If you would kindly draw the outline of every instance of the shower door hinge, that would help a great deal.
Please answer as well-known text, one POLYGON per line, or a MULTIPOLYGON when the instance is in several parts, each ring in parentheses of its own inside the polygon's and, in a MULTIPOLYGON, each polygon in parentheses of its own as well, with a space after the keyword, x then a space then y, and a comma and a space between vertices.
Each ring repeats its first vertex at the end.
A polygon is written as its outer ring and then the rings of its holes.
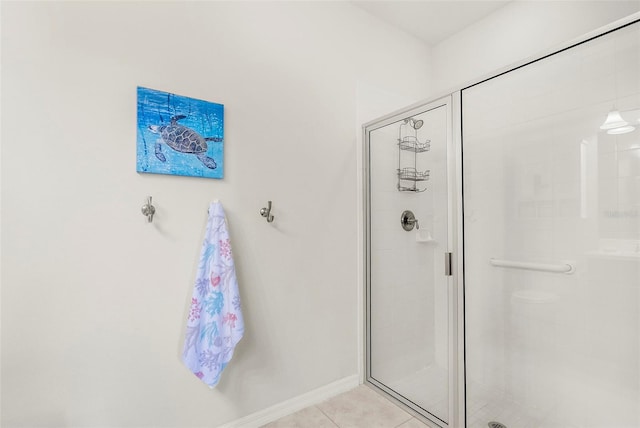
POLYGON ((445 258, 445 276, 452 276, 452 253, 450 252, 446 252, 445 254, 444 252, 445 258))

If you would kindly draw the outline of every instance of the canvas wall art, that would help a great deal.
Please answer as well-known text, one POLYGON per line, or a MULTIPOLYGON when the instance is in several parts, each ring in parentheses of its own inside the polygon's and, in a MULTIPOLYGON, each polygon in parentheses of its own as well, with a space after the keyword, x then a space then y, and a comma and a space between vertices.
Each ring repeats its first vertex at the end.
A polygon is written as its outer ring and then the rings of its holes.
POLYGON ((137 87, 137 171, 143 173, 151 173, 223 179, 224 163, 224 105, 141 87, 137 87))

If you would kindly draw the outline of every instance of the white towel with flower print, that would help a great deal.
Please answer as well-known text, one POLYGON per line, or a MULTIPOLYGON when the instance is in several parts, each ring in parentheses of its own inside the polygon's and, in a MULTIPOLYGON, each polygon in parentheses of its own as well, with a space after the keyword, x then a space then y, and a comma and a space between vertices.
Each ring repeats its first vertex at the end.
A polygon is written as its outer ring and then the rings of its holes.
POLYGON ((243 336, 244 326, 241 310, 238 286, 224 211, 221 202, 215 201, 210 206, 206 233, 202 248, 187 325, 183 356, 183 362, 195 375, 212 388, 216 386, 219 381, 221 373, 233 356, 235 346, 243 336))

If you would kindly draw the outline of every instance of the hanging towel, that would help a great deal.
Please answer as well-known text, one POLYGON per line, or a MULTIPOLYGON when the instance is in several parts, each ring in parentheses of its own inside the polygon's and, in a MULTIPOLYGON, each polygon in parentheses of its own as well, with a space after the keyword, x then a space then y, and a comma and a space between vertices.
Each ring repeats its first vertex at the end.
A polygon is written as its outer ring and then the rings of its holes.
POLYGON ((224 211, 221 203, 215 200, 210 206, 206 233, 202 247, 200 259, 188 317, 183 356, 183 362, 195 375, 212 388, 219 382, 221 373, 233 356, 235 346, 243 336, 244 326, 241 310, 238 286, 224 211))

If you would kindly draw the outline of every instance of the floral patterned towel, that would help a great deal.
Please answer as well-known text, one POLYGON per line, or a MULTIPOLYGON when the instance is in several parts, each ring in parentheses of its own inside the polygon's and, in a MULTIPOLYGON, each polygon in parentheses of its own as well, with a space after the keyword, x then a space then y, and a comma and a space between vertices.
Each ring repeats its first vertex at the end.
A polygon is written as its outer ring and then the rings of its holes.
POLYGON ((243 336, 244 326, 241 310, 238 286, 224 211, 220 202, 216 201, 210 204, 209 216, 205 238, 203 243, 187 325, 183 356, 183 362, 195 375, 212 388, 216 386, 219 381, 221 373, 232 357, 236 345, 243 336))

